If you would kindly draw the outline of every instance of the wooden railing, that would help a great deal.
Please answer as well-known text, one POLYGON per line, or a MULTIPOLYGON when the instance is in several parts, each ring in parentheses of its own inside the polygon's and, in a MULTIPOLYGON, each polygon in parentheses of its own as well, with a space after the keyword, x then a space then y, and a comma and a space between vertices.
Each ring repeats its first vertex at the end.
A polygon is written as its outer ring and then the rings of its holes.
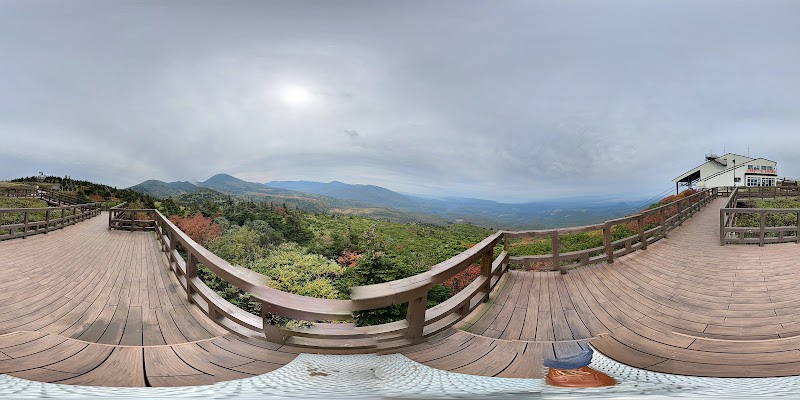
POLYGON ((0 197, 11 197, 15 198, 32 197, 36 196, 36 191, 34 188, 20 187, 4 187, 0 189, 0 197))
POLYGON ((40 187, 36 194, 38 197, 52 205, 75 205, 84 204, 88 203, 84 199, 66 194, 60 191, 53 191, 46 189, 41 189, 40 187))
MULTIPOLYGON (((101 203, 84 203, 42 208, 22 208, 0 209, 0 240, 12 239, 20 237, 25 238, 31 235, 49 232, 84 220, 100 214, 101 208, 101 203)), ((47 199, 53 197, 52 193, 39 191, 35 194, 52 205, 53 201, 47 199)))
POLYGON ((555 230, 511 232, 499 231, 458 255, 433 266, 426 272, 407 278, 385 283, 350 288, 350 300, 335 300, 306 297, 285 292, 269 287, 267 277, 248 269, 228 263, 194 241, 157 210, 126 210, 123 204, 111 209, 109 216, 109 229, 154 230, 171 267, 190 302, 195 303, 203 312, 229 330, 241 335, 265 338, 269 341, 313 348, 344 348, 354 352, 373 351, 417 343, 454 325, 487 299, 511 264, 528 265, 535 260, 546 260, 563 273, 569 268, 595 262, 613 262, 615 257, 640 249, 661 238, 717 196, 717 189, 708 189, 672 203, 627 217, 591 226, 555 230), (261 304, 261 317, 254 315, 230 303, 206 285, 197 274, 201 265, 226 282, 242 290, 261 304), (461 272, 474 263, 480 263, 481 274, 467 286, 449 299, 426 310, 427 297, 430 289, 461 272), (333 321, 352 321, 354 312, 381 308, 399 304, 408 304, 405 320, 374 326, 358 327, 351 323, 329 323, 333 321), (556 250, 545 256, 508 257, 508 240, 521 237, 550 237, 556 250), (603 247, 569 253, 558 252, 559 236, 600 229, 605 237, 603 247), (634 221, 638 227, 636 235, 611 242, 611 226, 634 221), (275 316, 315 322, 309 328, 290 328, 271 324, 275 316), (652 216, 658 216, 659 224, 645 231, 645 221, 652 216), (597 256, 590 255, 595 251, 603 253, 597 256), (564 264, 573 260, 578 262, 568 265, 564 264), (497 247, 503 242, 504 249, 497 247))
POLYGON ((595 263, 606 262, 613 263, 615 258, 640 249, 646 249, 649 244, 667 236, 669 231, 680 225, 707 204, 718 196, 717 188, 707 189, 665 205, 643 211, 633 215, 593 225, 552 230, 505 232, 504 238, 551 238, 551 254, 509 257, 509 264, 522 266, 526 270, 534 269, 535 263, 544 264, 547 269, 557 270, 564 274, 570 269, 595 263), (560 244, 562 236, 590 232, 602 232, 603 246, 562 253, 560 244), (612 241, 612 229, 617 225, 632 226, 634 234, 612 241))
POLYGON ((800 195, 800 187, 792 186, 768 186, 766 187, 737 187, 731 193, 725 206, 720 209, 720 244, 757 244, 761 246, 771 243, 800 242, 800 208, 784 209, 738 207, 739 201, 754 199, 772 199, 784 197, 796 197, 800 195), (770 214, 795 215, 796 223, 789 226, 768 227, 768 218, 770 214), (736 226, 739 215, 758 215, 758 226, 740 227, 736 226))

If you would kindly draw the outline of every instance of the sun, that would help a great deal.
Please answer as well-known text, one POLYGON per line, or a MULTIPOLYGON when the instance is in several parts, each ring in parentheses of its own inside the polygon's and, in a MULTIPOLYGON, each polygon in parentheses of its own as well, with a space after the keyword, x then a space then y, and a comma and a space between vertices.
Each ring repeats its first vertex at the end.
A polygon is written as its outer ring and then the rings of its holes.
POLYGON ((286 86, 280 91, 280 96, 284 103, 293 107, 304 107, 310 104, 314 96, 308 88, 301 86, 286 86))

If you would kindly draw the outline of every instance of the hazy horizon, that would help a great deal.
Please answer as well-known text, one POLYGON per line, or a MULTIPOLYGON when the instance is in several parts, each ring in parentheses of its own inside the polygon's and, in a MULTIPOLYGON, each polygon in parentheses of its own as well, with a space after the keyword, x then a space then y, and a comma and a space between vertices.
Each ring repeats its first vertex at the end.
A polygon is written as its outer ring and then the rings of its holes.
POLYGON ((476 198, 508 202, 626 193, 656 194, 675 189, 671 179, 703 162, 704 153, 725 151, 776 160, 779 177, 800 177, 800 164, 792 164, 800 147, 800 45, 800 3, 793 1, 694 1, 644 2, 632 0, 587 1, 425 2, 220 2, 179 0, 167 2, 141 1, 0 1, 0 141, 0 180, 42 173, 128 187, 146 180, 203 180, 222 172, 253 182, 300 180, 378 185, 402 193, 476 198))

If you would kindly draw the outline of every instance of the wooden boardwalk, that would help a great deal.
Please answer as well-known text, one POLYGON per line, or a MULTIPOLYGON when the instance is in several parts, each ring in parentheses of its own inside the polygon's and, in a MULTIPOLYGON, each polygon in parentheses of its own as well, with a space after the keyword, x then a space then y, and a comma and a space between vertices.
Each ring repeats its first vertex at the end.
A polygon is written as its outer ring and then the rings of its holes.
POLYGON ((669 238, 653 244, 649 249, 619 258, 613 263, 580 268, 562 276, 557 273, 512 271, 503 278, 505 282, 490 302, 475 310, 460 327, 465 330, 406 350, 406 356, 431 366, 476 374, 510 377, 541 377, 542 357, 568 352, 587 341, 604 354, 622 363, 649 370, 674 374, 722 377, 759 377, 800 375, 800 273, 800 245, 789 243, 760 247, 751 245, 719 246, 719 209, 726 201, 718 199, 670 234, 669 238))
MULTIPOLYGON (((579 268, 568 273, 512 271, 504 276, 491 298, 455 327, 418 345, 398 350, 410 358, 434 368, 477 375, 524 378, 541 378, 543 357, 568 354, 589 343, 608 356, 628 365, 667 373, 706 376, 773 376, 800 375, 800 291, 800 244, 776 244, 765 247, 718 245, 719 209, 726 201, 720 198, 647 249, 619 258, 613 263, 579 268)), ((0 242, 0 373, 46 382, 111 386, 168 386, 205 384, 270 372, 292 360, 302 350, 255 339, 243 339, 225 331, 189 302, 170 271, 152 232, 110 231, 103 216, 45 235, 0 242)))
POLYGON ((239 338, 227 332, 189 303, 168 267, 152 232, 108 231, 107 218, 101 216, 45 235, 0 242, 0 373, 38 381, 103 386, 170 386, 209 384, 213 382, 247 377, 271 371, 292 360, 299 352, 263 341, 239 338))

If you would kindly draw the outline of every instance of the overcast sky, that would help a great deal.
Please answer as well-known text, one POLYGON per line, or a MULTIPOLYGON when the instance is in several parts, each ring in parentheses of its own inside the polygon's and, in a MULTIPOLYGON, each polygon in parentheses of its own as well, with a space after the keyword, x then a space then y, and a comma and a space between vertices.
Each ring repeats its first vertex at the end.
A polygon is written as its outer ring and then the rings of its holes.
POLYGON ((779 176, 800 177, 800 1, 492 1, 333 1, 16 1, 0 1, 0 179, 39 174, 65 175, 125 187, 147 180, 204 180, 221 171, 250 181, 308 180, 374 184, 405 192, 458 195, 503 200, 521 200, 620 192, 655 194, 672 187, 671 179, 702 162, 705 152, 735 152, 777 160, 779 176))

